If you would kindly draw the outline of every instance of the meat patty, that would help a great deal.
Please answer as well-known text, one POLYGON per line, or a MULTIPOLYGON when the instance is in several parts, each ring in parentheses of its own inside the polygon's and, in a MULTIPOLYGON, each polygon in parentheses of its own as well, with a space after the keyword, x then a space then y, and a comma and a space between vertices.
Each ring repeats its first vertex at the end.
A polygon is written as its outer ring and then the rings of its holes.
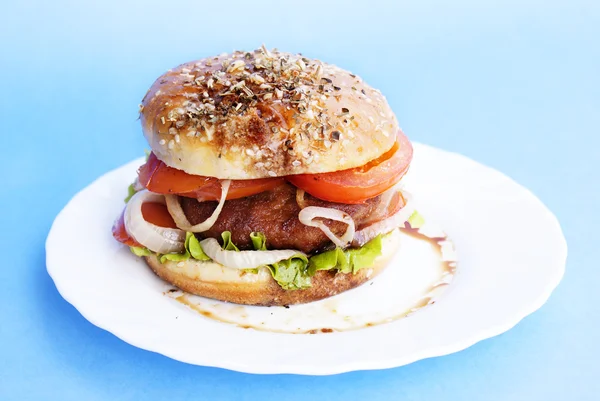
MULTIPOLYGON (((253 249, 249 233, 260 232, 266 236, 268 249, 296 249, 309 254, 332 247, 332 243, 319 228, 306 226, 299 221, 298 216, 301 209, 296 200, 296 187, 286 183, 271 190, 244 198, 226 201, 217 221, 210 230, 196 235, 201 238, 211 237, 220 240, 222 231, 231 231, 233 244, 244 250, 253 249)), ((305 194, 305 206, 318 206, 339 209, 349 214, 354 220, 357 229, 371 224, 394 213, 404 205, 403 200, 399 195, 391 197, 382 195, 368 200, 362 204, 342 204, 323 201, 305 194)), ((180 197, 180 203, 185 214, 191 224, 195 225, 207 219, 214 211, 218 203, 211 201, 200 202, 192 198, 180 197)), ((333 232, 339 237, 346 231, 346 224, 336 221, 324 220, 333 232)))

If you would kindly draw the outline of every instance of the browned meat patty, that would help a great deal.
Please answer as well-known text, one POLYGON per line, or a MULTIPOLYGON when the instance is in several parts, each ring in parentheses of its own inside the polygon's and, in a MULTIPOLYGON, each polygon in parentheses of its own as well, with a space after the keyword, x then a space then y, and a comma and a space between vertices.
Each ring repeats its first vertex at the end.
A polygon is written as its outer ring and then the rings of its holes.
MULTIPOLYGON (((220 240, 222 231, 231 231, 233 243, 241 249, 252 249, 252 244, 249 236, 251 232, 261 232, 266 236, 268 249, 296 249, 309 254, 332 246, 331 241, 317 228, 306 226, 299 221, 298 214, 301 210, 296 201, 296 187, 286 183, 272 190, 244 198, 226 201, 217 221, 210 230, 196 235, 201 238, 213 237, 220 240)), ((386 200, 387 205, 382 205, 383 195, 367 200, 364 204, 342 204, 323 201, 306 194, 305 205, 335 208, 346 212, 353 218, 358 229, 382 219, 403 206, 402 202, 386 200)), ((181 206, 190 223, 197 224, 208 218, 216 208, 218 202, 200 202, 192 198, 180 197, 181 206)), ((347 226, 340 222, 330 221, 327 224, 336 235, 343 235, 347 226)))

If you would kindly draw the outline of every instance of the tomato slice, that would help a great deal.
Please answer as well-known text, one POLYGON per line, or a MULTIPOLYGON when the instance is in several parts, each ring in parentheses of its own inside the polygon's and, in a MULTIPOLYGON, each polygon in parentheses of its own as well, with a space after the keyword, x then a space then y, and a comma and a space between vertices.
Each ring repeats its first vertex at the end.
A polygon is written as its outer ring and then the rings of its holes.
POLYGON ((172 228, 177 228, 177 227, 172 217, 167 208, 165 204, 153 202, 147 202, 142 204, 141 211, 142 209, 142 215, 145 220, 150 223, 161 227, 172 228))
MULTIPOLYGON (((152 192, 162 194, 175 194, 183 196, 196 198, 201 201, 214 200, 219 200, 221 193, 221 186, 219 178, 192 175, 185 172, 168 166, 151 153, 145 165, 142 166, 139 171, 139 180, 142 185, 152 192)), ((237 180, 232 180, 226 199, 236 199, 245 197, 270 190, 284 183, 284 178, 265 178, 263 179, 237 180)))
POLYGON ((126 245, 130 246, 139 247, 144 247, 140 244, 131 237, 130 237, 125 228, 124 219, 124 215, 125 211, 124 209, 120 216, 113 225, 112 230, 113 237, 118 241, 126 245))
POLYGON ((390 150, 378 158, 360 167, 330 173, 294 175, 286 177, 289 182, 319 199, 333 202, 351 204, 361 203, 382 193, 396 184, 407 173, 413 154, 413 148, 407 137, 399 130, 396 143, 390 150))
MULTIPOLYGON (((164 204, 152 202, 147 202, 142 204, 141 211, 142 209, 142 215, 146 221, 153 224, 161 227, 176 228, 176 225, 167 208, 164 204)), ((124 221, 124 215, 125 211, 124 209, 118 220, 114 224, 112 229, 113 237, 118 241, 129 246, 144 247, 133 239, 126 231, 124 221)))

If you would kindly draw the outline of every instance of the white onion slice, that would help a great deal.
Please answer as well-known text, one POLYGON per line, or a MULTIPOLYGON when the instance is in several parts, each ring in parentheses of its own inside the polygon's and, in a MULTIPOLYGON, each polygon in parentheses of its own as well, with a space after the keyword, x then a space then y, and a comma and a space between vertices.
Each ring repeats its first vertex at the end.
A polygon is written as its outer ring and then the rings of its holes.
POLYGON ((406 192, 402 193, 406 203, 400 210, 393 215, 385 219, 370 225, 356 232, 351 245, 359 247, 363 245, 378 235, 387 233, 398 227, 402 227, 415 210, 411 195, 406 192))
POLYGON ((296 201, 301 210, 302 209, 306 207, 305 196, 305 191, 299 188, 297 188, 296 191, 296 201))
POLYGON ((169 253, 179 253, 184 249, 185 233, 184 231, 177 229, 161 227, 150 223, 143 218, 142 211, 142 204, 148 202, 160 203, 164 204, 165 202, 163 195, 152 193, 146 190, 142 190, 133 195, 127 204, 124 217, 125 228, 128 234, 136 241, 153 252, 164 254, 169 253))
POLYGON ((281 250, 259 251, 254 250, 250 251, 232 251, 224 250, 216 239, 212 238, 207 238, 200 242, 203 250, 211 259, 226 267, 238 269, 251 269, 266 265, 268 265, 282 261, 303 253, 296 250, 281 250))
POLYGON ((136 177, 133 184, 133 187, 136 192, 138 192, 145 189, 145 188, 141 183, 139 180, 139 177, 136 177))
POLYGON ((354 237, 355 229, 355 224, 351 216, 340 210, 331 208, 317 207, 312 205, 301 210, 298 216, 301 223, 309 226, 318 228, 337 246, 343 248, 347 247, 351 242, 354 237), (345 233, 339 238, 321 221, 315 219, 318 218, 329 219, 342 222, 348 224, 345 233))
POLYGON ((191 224, 185 215, 176 195, 165 195, 166 203, 167 207, 175 222, 178 228, 190 232, 197 233, 207 231, 214 225, 218 218, 224 205, 230 186, 231 180, 222 180, 221 183, 222 188, 219 203, 212 215, 203 222, 192 226, 191 224))

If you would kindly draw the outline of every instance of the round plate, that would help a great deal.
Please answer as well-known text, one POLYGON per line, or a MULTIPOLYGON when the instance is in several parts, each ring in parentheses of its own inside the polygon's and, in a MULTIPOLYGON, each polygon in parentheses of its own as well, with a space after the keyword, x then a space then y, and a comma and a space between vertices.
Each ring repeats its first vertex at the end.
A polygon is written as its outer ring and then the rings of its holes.
MULTIPOLYGON (((46 242, 47 269, 62 296, 79 310, 86 319, 131 344, 184 362, 254 373, 292 373, 322 375, 358 370, 396 367, 421 359, 459 351, 479 341, 504 332, 541 306, 562 278, 567 254, 566 243, 556 218, 533 194, 502 174, 462 156, 420 144, 414 144, 415 153, 411 171, 403 181, 406 189, 411 192, 418 209, 429 221, 434 221, 445 230, 454 242, 459 258, 457 272, 452 283, 436 303, 405 318, 367 328, 322 334, 288 334, 249 329, 208 319, 168 296, 170 287, 154 276, 142 261, 112 239, 110 230, 112 223, 124 207, 123 199, 141 161, 134 161, 103 176, 75 196, 56 218, 46 242)), ((357 302, 364 299, 366 285, 338 296, 357 302)), ((403 264, 402 269, 418 271, 418 262, 403 264)), ((384 280, 390 267, 373 283, 384 280)))

